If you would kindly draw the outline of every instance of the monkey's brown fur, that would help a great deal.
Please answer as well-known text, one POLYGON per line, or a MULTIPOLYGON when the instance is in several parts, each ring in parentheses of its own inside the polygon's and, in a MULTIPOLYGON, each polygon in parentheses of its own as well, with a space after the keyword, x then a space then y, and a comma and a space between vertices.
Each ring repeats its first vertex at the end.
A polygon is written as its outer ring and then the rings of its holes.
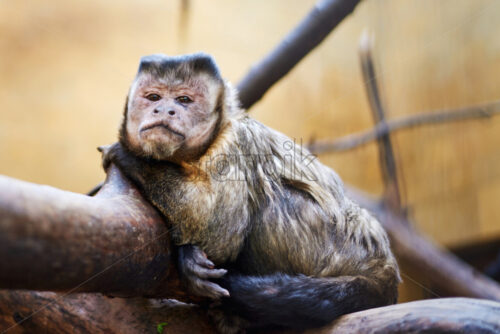
MULTIPOLYGON (((119 141, 104 154, 104 167, 113 162, 137 184, 145 197, 163 214, 171 228, 173 241, 180 246, 197 246, 189 251, 182 250, 179 264, 181 268, 192 281, 221 277, 226 271, 215 270, 209 261, 204 263, 199 253, 204 252, 215 265, 229 270, 225 277, 202 287, 216 290, 205 294, 216 298, 225 295, 229 291, 231 298, 221 298, 224 317, 215 316, 220 332, 233 333, 246 327, 253 328, 272 326, 303 328, 324 325, 341 314, 396 302, 399 277, 397 264, 391 252, 387 235, 379 223, 366 211, 346 197, 341 181, 335 172, 325 166, 289 138, 251 118, 239 108, 234 90, 222 79, 212 58, 204 53, 180 57, 152 56, 143 58, 127 102, 119 141), (145 87, 146 94, 149 87, 162 86, 161 102, 144 100, 145 96, 154 100, 157 96, 136 93, 145 87), (176 89, 180 85, 186 86, 183 92, 194 101, 181 106, 176 89), (140 130, 150 120, 159 119, 158 126, 152 133, 140 130), (196 262, 206 271, 184 270, 196 262), (203 128, 209 128, 202 134, 193 134, 203 128), (245 318, 244 322, 235 320, 235 315, 245 318)), ((202 289, 192 289, 203 295, 202 289)))

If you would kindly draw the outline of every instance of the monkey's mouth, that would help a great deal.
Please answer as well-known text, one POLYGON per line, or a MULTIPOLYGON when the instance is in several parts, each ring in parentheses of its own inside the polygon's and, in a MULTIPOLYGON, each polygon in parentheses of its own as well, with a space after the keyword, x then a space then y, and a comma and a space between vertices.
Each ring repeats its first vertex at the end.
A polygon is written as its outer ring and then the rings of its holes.
POLYGON ((184 140, 185 138, 185 136, 181 133, 175 130, 170 126, 167 124, 163 122, 159 121, 160 122, 155 122, 145 126, 141 128, 140 133, 141 131, 141 133, 158 127, 163 128, 174 134, 183 138, 184 140))

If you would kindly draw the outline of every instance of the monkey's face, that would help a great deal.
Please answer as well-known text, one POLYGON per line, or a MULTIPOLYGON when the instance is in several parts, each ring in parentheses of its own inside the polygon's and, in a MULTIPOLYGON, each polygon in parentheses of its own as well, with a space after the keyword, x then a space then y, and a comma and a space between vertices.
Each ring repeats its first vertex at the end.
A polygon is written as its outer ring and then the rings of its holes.
POLYGON ((126 130, 127 144, 134 151, 145 157, 176 162, 188 161, 196 158, 201 155, 206 148, 215 133, 220 113, 217 109, 217 103, 222 89, 221 84, 204 73, 193 75, 186 79, 164 77, 158 78, 148 73, 139 74, 132 86, 127 107, 127 118, 126 130))

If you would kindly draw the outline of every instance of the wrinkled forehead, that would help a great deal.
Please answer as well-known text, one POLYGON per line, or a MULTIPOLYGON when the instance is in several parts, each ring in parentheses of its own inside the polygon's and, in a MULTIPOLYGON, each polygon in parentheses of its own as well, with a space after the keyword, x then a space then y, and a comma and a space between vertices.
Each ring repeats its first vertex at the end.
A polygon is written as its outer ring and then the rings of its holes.
POLYGON ((157 77, 147 73, 142 73, 138 74, 132 85, 130 93, 133 95, 137 92, 149 88, 154 88, 162 90, 168 90, 172 91, 181 90, 191 90, 201 94, 209 94, 217 90, 221 87, 220 83, 212 77, 204 73, 193 74, 185 80, 174 76, 168 77, 157 77))

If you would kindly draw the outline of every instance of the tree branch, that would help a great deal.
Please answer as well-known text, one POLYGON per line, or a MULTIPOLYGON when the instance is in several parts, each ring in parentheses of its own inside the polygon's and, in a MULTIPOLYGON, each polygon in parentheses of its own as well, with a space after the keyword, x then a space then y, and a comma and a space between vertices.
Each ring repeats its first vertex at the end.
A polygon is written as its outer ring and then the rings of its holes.
POLYGON ((350 314, 342 317, 329 326, 319 331, 308 331, 307 334, 332 334, 355 333, 361 334, 382 333, 437 333, 489 333, 493 334, 500 332, 500 303, 496 302, 464 298, 444 298, 412 302, 373 309, 350 314))
MULTIPOLYGON (((361 38, 359 50, 363 79, 375 125, 385 127, 387 126, 385 109, 380 95, 379 86, 372 54, 373 50, 373 40, 368 31, 364 31, 361 38)), ((397 175, 396 160, 389 132, 377 139, 379 158, 384 186, 384 191, 383 200, 390 210, 399 214, 404 215, 404 211, 401 206, 401 198, 397 175)))
POLYGON ((283 39, 279 45, 257 64, 253 66, 247 75, 242 79, 238 85, 239 97, 243 108, 248 109, 261 98, 270 88, 290 71, 296 64, 325 39, 332 30, 347 16, 352 12, 360 0, 320 0, 302 21, 283 39))
POLYGON ((185 297, 176 277, 175 267, 172 263, 167 229, 161 217, 139 194, 137 190, 121 174, 113 165, 108 171, 108 176, 104 186, 94 198, 0 176, 0 258, 5 260, 0 262, 0 288, 84 292, 99 292, 119 296, 169 296, 181 299, 185 297))
POLYGON ((500 101, 494 101, 494 102, 451 110, 439 110, 428 112, 424 114, 410 115, 387 121, 385 124, 378 124, 373 129, 348 135, 334 140, 317 141, 306 146, 312 153, 317 154, 346 151, 365 145, 390 133, 405 129, 426 125, 447 123, 482 118, 488 118, 500 114, 500 101))
POLYGON ((166 323, 164 333, 185 333, 216 334, 215 330, 211 325, 204 310, 197 306, 178 303, 166 300, 149 300, 141 298, 109 298, 100 294, 84 293, 66 295, 50 292, 42 292, 11 290, 0 290, 0 333, 4 334, 29 333, 75 334, 99 333, 120 334, 157 333, 157 324, 166 323))
MULTIPOLYGON (((158 324, 166 323, 164 333, 185 333, 216 334, 215 330, 211 326, 203 309, 192 305, 188 305, 159 300, 108 298, 98 294, 61 295, 47 292, 13 291, 0 291, 0 330, 4 333, 42 333, 49 332, 55 334, 103 333, 116 334, 155 333, 158 324)), ((372 309, 342 316, 333 323, 321 329, 310 330, 303 334, 319 334, 384 333, 388 334, 425 332, 440 333, 497 333, 500 329, 500 303, 482 300, 463 298, 446 298, 413 302, 372 309)), ((286 332, 272 332, 276 334, 286 332)))
MULTIPOLYGON (((181 287, 170 258, 168 240, 163 222, 154 209, 139 196, 137 191, 123 177, 117 169, 111 168, 106 184, 96 197, 89 197, 7 178, 0 176, 0 258, 9 260, 0 262, 0 288, 10 288, 62 291, 97 292, 120 296, 139 296, 170 297, 182 300, 193 300, 181 287)), ((350 191, 354 200, 375 213, 391 237, 396 254, 423 271, 435 286, 448 291, 453 295, 500 300, 500 288, 498 284, 482 275, 463 262, 422 237, 409 227, 401 226, 401 218, 384 209, 375 201, 357 191, 350 191)))

